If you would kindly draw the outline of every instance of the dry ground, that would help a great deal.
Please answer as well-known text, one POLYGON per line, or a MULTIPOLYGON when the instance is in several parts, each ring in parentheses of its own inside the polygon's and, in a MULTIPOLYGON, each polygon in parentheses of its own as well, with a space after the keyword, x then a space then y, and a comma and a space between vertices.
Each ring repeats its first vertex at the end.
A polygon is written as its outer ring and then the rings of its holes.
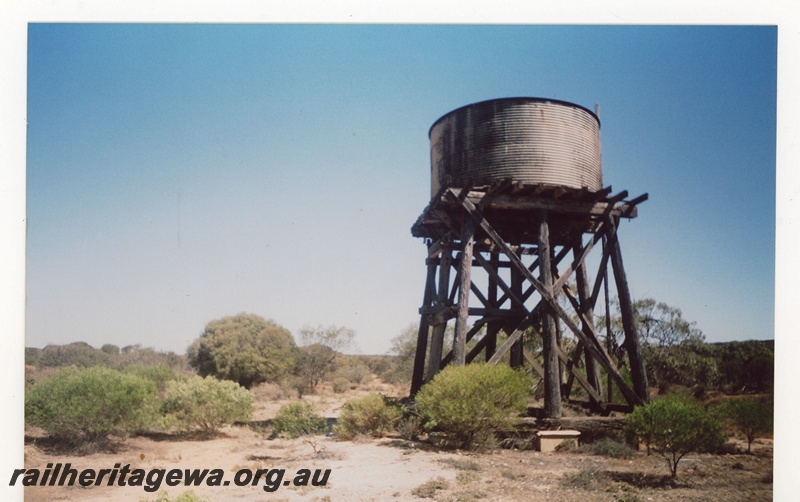
MULTIPOLYGON (((71 463, 74 468, 110 469, 117 463, 135 468, 222 468, 230 480, 238 469, 286 468, 286 480, 298 469, 332 469, 326 487, 282 487, 272 493, 264 492, 261 486, 171 487, 162 486, 160 491, 173 498, 188 491, 208 500, 369 501, 419 501, 424 497, 437 500, 470 501, 556 500, 585 502, 589 500, 663 500, 756 501, 772 499, 772 440, 756 440, 753 455, 691 455, 681 462, 677 480, 671 483, 665 476, 668 471, 664 459, 640 452, 630 459, 616 459, 571 452, 542 453, 528 450, 499 450, 481 454, 438 450, 425 442, 408 442, 397 437, 353 442, 341 442, 329 437, 317 438, 318 454, 303 440, 270 439, 268 432, 258 427, 236 426, 227 428, 215 439, 188 439, 165 434, 118 439, 115 449, 85 454, 65 452, 53 447, 41 431, 29 428, 25 449, 25 467, 44 469, 47 463, 71 463)), ((115 500, 128 501, 155 500, 159 493, 146 493, 142 487, 70 487, 29 487, 25 489, 26 501, 69 500, 115 500)), ((312 397, 326 416, 336 417, 342 403, 348 396, 312 397)), ((255 421, 270 419, 282 402, 260 399, 255 421)), ((356 392, 391 391, 387 388, 371 388, 356 392)))

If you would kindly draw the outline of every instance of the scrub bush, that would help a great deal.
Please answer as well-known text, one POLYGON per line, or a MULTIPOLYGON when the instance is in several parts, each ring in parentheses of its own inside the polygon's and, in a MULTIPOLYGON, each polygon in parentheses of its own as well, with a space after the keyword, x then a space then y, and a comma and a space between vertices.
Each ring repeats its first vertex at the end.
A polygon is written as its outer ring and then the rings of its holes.
POLYGON ((174 380, 180 379, 184 377, 175 373, 171 367, 163 365, 154 366, 141 364, 137 363, 126 367, 121 371, 125 374, 138 376, 146 380, 152 381, 160 392, 165 391, 168 382, 174 380))
POLYGON ((350 389, 351 385, 350 381, 346 377, 334 377, 332 384, 332 388, 333 392, 337 394, 341 394, 346 392, 350 389))
POLYGON ((382 437, 393 430, 402 417, 402 413, 398 407, 393 405, 383 396, 376 394, 370 394, 359 398, 351 399, 342 406, 340 415, 334 430, 337 437, 347 440, 352 439, 360 434, 367 434, 373 437, 382 437))
POLYGON ((441 371, 431 382, 422 387, 416 397, 417 411, 425 421, 425 428, 429 430, 439 430, 448 434, 461 447, 467 448, 475 446, 477 439, 484 438, 498 431, 510 429, 519 415, 526 412, 531 386, 529 378, 523 373, 503 365, 469 364, 462 366, 450 366, 441 371))
POLYGON ((311 435, 324 434, 326 427, 326 420, 316 412, 311 402, 301 400, 285 404, 279 409, 272 423, 274 431, 276 435, 290 439, 311 435))
POLYGON ((250 420, 254 409, 254 396, 250 391, 231 381, 219 380, 209 376, 204 378, 196 376, 182 381, 174 380, 167 382, 166 397, 162 405, 162 411, 179 428, 185 431, 197 430, 208 435, 216 433, 222 426, 233 422, 250 420))
POLYGON ((125 434, 145 430, 156 422, 158 402, 155 384, 141 377, 102 367, 82 368, 69 368, 37 382, 27 390, 25 398, 25 414, 27 423, 44 428, 53 437, 74 442, 103 440, 110 434, 125 434))

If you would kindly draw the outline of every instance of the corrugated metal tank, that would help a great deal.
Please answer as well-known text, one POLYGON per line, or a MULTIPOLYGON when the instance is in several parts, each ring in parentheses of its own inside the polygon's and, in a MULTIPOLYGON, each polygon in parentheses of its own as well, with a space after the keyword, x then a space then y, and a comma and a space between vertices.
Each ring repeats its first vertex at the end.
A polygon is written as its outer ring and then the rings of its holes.
POLYGON ((477 185, 488 184, 510 178, 528 184, 543 184, 595 191, 602 189, 600 126, 599 118, 588 109, 572 103, 541 98, 505 98, 476 103, 459 108, 443 116, 434 123, 429 132, 431 144, 432 196, 444 186, 463 187, 471 180, 477 185))

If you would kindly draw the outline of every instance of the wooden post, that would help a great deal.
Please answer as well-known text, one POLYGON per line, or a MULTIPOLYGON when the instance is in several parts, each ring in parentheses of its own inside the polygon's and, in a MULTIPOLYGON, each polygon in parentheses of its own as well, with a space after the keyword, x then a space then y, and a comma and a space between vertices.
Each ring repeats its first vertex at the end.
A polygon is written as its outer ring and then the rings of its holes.
MULTIPOLYGON (((608 275, 607 267, 602 269, 603 276, 603 280, 605 307, 606 341, 607 353, 612 355, 613 345, 611 325, 610 298, 609 294, 608 275)), ((607 402, 610 403, 613 401, 613 382, 610 372, 607 376, 607 402)), ((606 245, 607 241, 607 237, 603 237, 603 250, 607 249, 606 245)))
MULTIPOLYGON (((410 393, 413 397, 423 384, 424 379, 425 359, 427 354, 429 329, 430 326, 428 313, 421 314, 412 378, 411 389, 410 393)), ((436 270, 435 260, 427 259, 427 274, 423 299, 423 308, 429 307, 434 295, 434 285, 436 270)))
MULTIPOLYGON (((425 381, 430 381, 439 372, 442 355, 444 338, 444 334, 447 326, 447 317, 435 316, 436 317, 431 324, 433 325, 425 381)), ((437 307, 444 309, 447 303, 449 288, 449 280, 452 256, 451 248, 447 248, 442 251, 439 267, 439 279, 437 297, 437 307)))
POLYGON ((639 338, 633 310, 632 298, 630 292, 623 265, 621 253, 616 231, 610 232, 616 228, 616 222, 609 218, 609 236, 608 245, 611 249, 609 254, 615 278, 620 309, 625 337, 624 345, 628 354, 634 390, 635 394, 645 403, 650 402, 649 387, 643 358, 639 344, 639 338))
MULTIPOLYGON (((485 352, 485 360, 489 361, 496 349, 497 340, 497 336, 502 326, 502 322, 498 321, 490 321, 487 327, 486 337, 487 337, 485 352)), ((488 296, 488 300, 489 304, 492 308, 499 309, 498 298, 498 283, 490 274, 488 286, 489 287, 488 296)), ((490 261, 493 270, 497 270, 499 263, 499 254, 492 251, 490 261)))
MULTIPOLYGON (((524 360, 523 347, 523 337, 519 337, 511 347, 509 355, 510 359, 509 365, 513 368, 518 368, 522 366, 524 360)), ((512 267, 511 271, 511 289, 516 298, 522 297, 523 275, 512 267)), ((513 323, 515 328, 521 321, 524 316, 525 309, 523 304, 512 301, 512 309, 520 312, 519 318, 514 318, 513 323)), ((509 334, 513 330, 508 330, 509 334)))
POLYGON ((458 308, 455 326, 455 332, 453 350, 454 364, 459 365, 464 365, 466 361, 466 334, 468 330, 469 301, 471 282, 471 269, 473 257, 473 240, 475 228, 472 219, 466 219, 463 226, 461 238, 462 246, 462 256, 459 266, 459 283, 458 308))
MULTIPOLYGON (((591 303, 591 294, 589 286, 588 276, 584 262, 580 262, 576 269, 576 283, 578 291, 578 295, 581 311, 587 323, 593 324, 593 306, 591 303)), ((588 383, 598 392, 602 391, 598 366, 588 350, 584 349, 584 359, 588 383)), ((582 243, 580 237, 578 237, 573 247, 573 251, 577 259, 582 249, 582 243)), ((590 326, 594 332, 594 326, 590 326)), ((597 402, 592 399, 592 402, 597 402)))
MULTIPOLYGON (((546 418, 561 418, 561 398, 559 373, 560 367, 556 331, 556 327, 551 310, 548 305, 545 305, 542 326, 544 367, 545 411, 546 418)), ((539 211, 538 215, 539 219, 537 237, 539 256, 540 281, 544 288, 552 294, 553 278, 551 266, 551 254, 548 219, 546 211, 539 211)))

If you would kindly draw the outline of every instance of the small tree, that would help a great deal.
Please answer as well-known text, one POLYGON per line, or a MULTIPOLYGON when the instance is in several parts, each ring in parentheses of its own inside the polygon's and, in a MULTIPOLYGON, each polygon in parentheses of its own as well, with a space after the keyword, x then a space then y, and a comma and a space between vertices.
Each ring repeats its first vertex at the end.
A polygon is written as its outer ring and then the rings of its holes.
POLYGON ((84 369, 70 368, 37 382, 27 390, 25 398, 25 418, 29 424, 41 427, 54 437, 71 441, 82 440, 92 441, 105 439, 110 433, 123 434, 142 430, 153 424, 156 418, 157 400, 155 384, 137 376, 102 367, 84 369))
POLYGON ((201 337, 190 346, 187 352, 189 363, 202 376, 215 376, 222 379, 233 380, 248 389, 257 384, 266 381, 273 382, 278 380, 294 367, 296 349, 292 335, 289 331, 272 321, 268 321, 259 316, 251 314, 240 314, 236 316, 227 317, 208 323, 201 337))
POLYGON ((431 382, 422 387, 416 397, 417 410, 426 422, 426 429, 438 429, 453 435, 454 439, 463 447, 471 447, 474 439, 483 434, 491 434, 496 431, 510 428, 518 416, 526 411, 532 383, 525 374, 504 365, 476 364, 469 364, 464 366, 450 366, 441 371, 431 382))
POLYGON ((337 353, 330 347, 317 343, 311 345, 299 348, 295 372, 302 381, 307 393, 312 393, 316 388, 329 374, 333 372, 336 366, 337 353))
POLYGON ((288 403, 281 406, 276 415, 272 423, 274 432, 276 435, 290 439, 307 436, 311 436, 324 433, 326 428, 326 420, 316 412, 314 406, 311 402, 301 400, 288 403))
POLYGON ((724 421, 746 437, 748 444, 747 452, 751 453, 751 445, 755 438, 760 435, 773 431, 773 404, 754 399, 743 399, 733 398, 725 401, 718 408, 718 412, 724 421))
POLYGON ((166 397, 162 405, 162 412, 175 421, 180 428, 186 431, 198 429, 203 433, 210 435, 216 433, 223 425, 232 423, 236 421, 245 421, 251 418, 254 407, 254 398, 252 392, 231 381, 221 381, 209 376, 204 378, 196 377, 181 381, 173 380, 167 382, 166 397))
POLYGON ((305 326, 298 332, 303 345, 300 350, 297 361, 296 374, 304 381, 306 392, 313 392, 319 383, 328 377, 337 367, 336 361, 341 352, 352 346, 352 342, 356 332, 349 328, 331 325, 327 327, 319 326, 315 328, 305 326))
POLYGON ((668 464, 672 478, 676 477, 678 464, 685 455, 691 452, 713 451, 720 447, 725 441, 719 421, 696 404, 676 398, 662 398, 644 406, 637 407, 626 419, 626 430, 646 443, 648 448, 662 456, 668 464))

